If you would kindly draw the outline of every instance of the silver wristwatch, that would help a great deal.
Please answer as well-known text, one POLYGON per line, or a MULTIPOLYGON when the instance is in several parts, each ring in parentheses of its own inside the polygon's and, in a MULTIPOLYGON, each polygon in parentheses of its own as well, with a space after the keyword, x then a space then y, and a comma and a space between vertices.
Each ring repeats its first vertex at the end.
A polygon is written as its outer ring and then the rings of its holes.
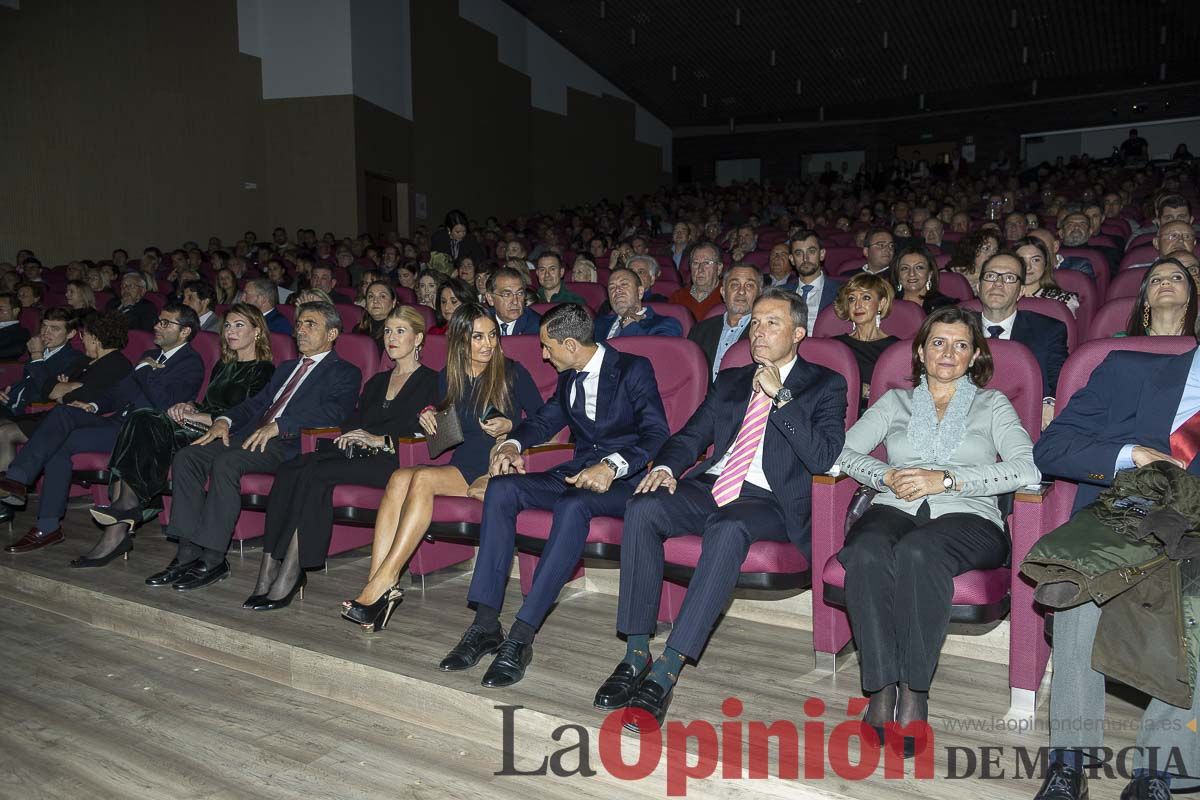
POLYGON ((791 390, 786 387, 781 387, 773 399, 776 406, 781 406, 792 400, 793 396, 791 390))
POLYGON ((943 475, 942 484, 946 492, 953 491, 955 484, 955 480, 953 476, 949 471, 943 470, 943 475))
POLYGON ((609 467, 613 472, 614 476, 618 474, 619 470, 617 463, 613 459, 609 457, 605 457, 599 462, 609 467))

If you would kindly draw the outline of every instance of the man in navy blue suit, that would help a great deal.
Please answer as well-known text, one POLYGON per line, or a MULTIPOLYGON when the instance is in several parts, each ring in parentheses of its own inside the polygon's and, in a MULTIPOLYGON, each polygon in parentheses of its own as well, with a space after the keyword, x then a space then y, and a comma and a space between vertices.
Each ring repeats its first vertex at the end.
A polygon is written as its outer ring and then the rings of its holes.
POLYGON ((500 687, 517 683, 532 659, 533 638, 580 558, 593 515, 621 516, 629 497, 669 432, 653 368, 648 360, 597 344, 593 339, 590 315, 581 304, 563 304, 547 312, 540 331, 544 357, 560 372, 556 393, 537 414, 521 423, 492 451, 491 478, 485 497, 478 553, 467 601, 476 604, 475 620, 439 666, 444 670, 462 670, 474 666, 485 654, 498 653, 481 681, 483 686, 500 687), (553 524, 528 594, 507 637, 498 621, 514 550, 517 513, 528 508, 553 510, 553 524), (522 449, 548 441, 566 425, 570 428, 575 445, 574 458, 546 473, 526 474, 522 449))
POLYGON ((169 533, 179 539, 178 553, 165 569, 146 579, 147 586, 173 585, 179 592, 205 587, 228 576, 230 569, 225 557, 241 507, 240 480, 246 473, 273 473, 279 464, 300 454, 300 431, 305 428, 337 426, 354 408, 361 380, 359 368, 340 358, 332 348, 343 327, 334 305, 317 301, 299 306, 294 334, 301 358, 282 363, 266 388, 216 419, 207 433, 177 453, 172 463, 173 503, 169 533))
MULTIPOLYGON (((1178 356, 1114 350, 1092 373, 1086 386, 1071 397, 1069 405, 1043 432, 1034 449, 1035 462, 1043 474, 1079 482, 1073 512, 1093 502, 1120 471, 1165 460, 1200 476, 1200 350, 1194 349, 1178 356)), ((1050 712, 1050 757, 1046 780, 1037 797, 1074 799, 1087 795, 1087 780, 1083 765, 1087 753, 1103 746, 1105 707, 1105 677, 1091 667, 1091 649, 1102 612, 1095 603, 1090 602, 1056 612, 1054 619, 1054 669, 1051 681, 1050 712), (1051 794, 1049 788, 1054 781, 1069 788, 1060 794, 1051 794)), ((1171 748, 1179 748, 1188 776, 1200 776, 1200 746, 1188 727, 1200 714, 1200 695, 1198 691, 1190 709, 1180 708, 1152 698, 1144 713, 1137 741, 1140 755, 1157 749, 1159 766, 1166 766, 1171 748)), ((1173 776, 1151 772, 1139 775, 1121 797, 1168 797, 1173 776)))
POLYGON ((724 357, 737 341, 748 339, 752 308, 763 288, 764 275, 753 265, 740 264, 732 267, 722 275, 721 294, 726 310, 722 315, 698 322, 688 334, 688 338, 701 348, 710 367, 710 384, 716 381, 724 357))
POLYGON ((68 373, 87 356, 69 345, 76 332, 76 317, 70 310, 63 308, 50 308, 43 314, 39 334, 29 339, 26 345, 31 360, 24 365, 21 379, 0 392, 0 415, 7 417, 24 413, 27 406, 32 403, 45 401, 57 380, 57 376, 68 373))
POLYGON ((621 267, 611 271, 608 283, 608 294, 611 313, 598 317, 594 324, 593 337, 595 341, 602 342, 622 336, 682 336, 682 328, 677 320, 656 314, 653 309, 642 305, 643 286, 637 273, 628 268, 621 267))
POLYGON ((1063 322, 1034 312, 1017 310, 1026 271, 1025 263, 1014 255, 1000 253, 990 257, 982 266, 978 294, 982 307, 982 327, 987 338, 1006 339, 1019 342, 1030 350, 1039 364, 1043 379, 1043 427, 1053 418, 1053 407, 1060 371, 1068 355, 1066 326, 1063 322))
POLYGON ((502 336, 513 335, 537 335, 541 317, 525 304, 527 293, 525 281, 521 273, 510 267, 500 267, 489 276, 487 283, 487 301, 492 308, 502 336))
POLYGON ((753 307, 750 338, 755 364, 723 372, 689 422, 659 450, 653 470, 642 479, 626 510, 621 555, 618 631, 627 637, 628 653, 596 695, 595 706, 607 710, 628 706, 645 711, 662 723, 683 662, 698 659, 737 582, 740 568, 751 543, 765 540, 791 543, 807 557, 811 549, 810 509, 812 476, 830 469, 844 445, 847 386, 842 375, 800 359, 795 350, 805 337, 806 307, 794 292, 774 288, 765 290, 753 307), (664 567, 664 540, 689 533, 703 536, 703 549, 685 599, 662 656, 652 665, 648 641, 655 629, 664 567), (713 454, 697 465, 710 446, 713 454))
POLYGON ((826 252, 817 233, 811 230, 804 229, 797 232, 788 243, 791 262, 796 271, 797 281, 794 285, 786 287, 795 290, 806 303, 808 316, 806 333, 811 336, 819 312, 833 303, 843 282, 825 275, 822 267, 826 252))
MULTIPOLYGON (((141 408, 166 409, 177 403, 195 400, 204 376, 204 363, 188 342, 200 328, 195 310, 183 305, 170 304, 161 311, 154 329, 155 348, 147 351, 131 373, 95 403, 75 403, 53 409, 10 466, 6 476, 0 483, 0 494, 6 504, 19 506, 24 503, 28 485, 32 485, 40 474, 44 475, 36 524, 22 539, 5 549, 10 552, 24 552, 60 542, 64 538, 59 523, 65 513, 71 481, 71 456, 78 452, 110 451, 115 444, 126 413, 141 408)), ((118 543, 103 537, 85 558, 102 558, 118 543)))

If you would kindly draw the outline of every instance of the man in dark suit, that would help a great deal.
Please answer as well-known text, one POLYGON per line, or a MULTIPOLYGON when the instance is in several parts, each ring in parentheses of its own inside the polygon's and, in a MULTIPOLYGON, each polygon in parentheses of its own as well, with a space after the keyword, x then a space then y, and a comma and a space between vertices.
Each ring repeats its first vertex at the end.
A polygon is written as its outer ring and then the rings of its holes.
MULTIPOLYGON (((44 476, 36 525, 18 542, 6 549, 11 553, 33 550, 64 540, 59 523, 65 512, 71 481, 71 458, 74 453, 112 450, 127 413, 142 408, 165 410, 177 403, 195 401, 204 375, 204 364, 189 342, 199 328, 198 318, 191 308, 181 305, 168 305, 162 311, 154 332, 156 347, 145 352, 133 371, 95 403, 78 402, 52 410, 10 466, 4 479, 0 479, 0 495, 6 504, 19 506, 24 504, 28 489, 40 474, 44 476)), ((120 542, 104 536, 87 558, 101 558, 120 542)))
MULTIPOLYGON (((1043 474, 1079 482, 1073 512, 1093 502, 1119 471, 1165 460, 1200 476, 1200 361, 1195 348, 1179 356, 1115 350, 1093 371, 1086 386, 1071 397, 1069 404, 1046 429, 1034 447, 1035 462, 1043 474)), ((1096 603, 1089 602, 1054 613, 1054 669, 1051 681, 1050 712, 1050 757, 1045 783, 1036 798, 1074 800, 1087 795, 1087 778, 1083 770, 1085 758, 1103 745, 1105 709, 1105 677, 1091 667, 1091 652, 1101 613, 1096 603), (1067 786, 1055 795, 1051 788, 1067 786)), ((1190 783, 1200 772, 1200 747, 1188 727, 1200 714, 1200 694, 1196 692, 1191 708, 1184 709, 1152 698, 1143 715, 1137 742, 1140 753, 1156 752, 1160 770, 1172 765, 1166 754, 1177 748, 1190 783)), ((1179 776, 1150 772, 1139 775, 1121 796, 1135 798, 1169 797, 1170 784, 1180 785, 1179 776)))
POLYGON ((822 267, 825 257, 825 251, 816 232, 808 229, 798 231, 789 242, 790 258, 798 277, 796 285, 792 287, 806 303, 807 311, 807 334, 811 336, 819 312, 833 303, 843 282, 825 275, 822 267))
MULTIPOLYGON (((627 260, 626 266, 637 274, 643 290, 641 298, 643 305, 652 302, 668 302, 668 298, 664 295, 653 292, 652 288, 659 279, 660 267, 657 261, 649 255, 634 255, 627 260)), ((597 317, 609 315, 613 311, 610 302, 607 297, 596 311, 597 317)))
POLYGON ((309 275, 311 287, 325 292, 334 303, 351 304, 355 299, 353 295, 337 290, 337 281, 334 271, 334 267, 324 263, 315 263, 309 275))
POLYGON ((198 315, 201 331, 207 332, 220 333, 223 325, 223 320, 214 310, 216 295, 212 285, 203 280, 196 279, 185 282, 182 286, 180 302, 192 308, 198 315))
POLYGON ((493 450, 478 553, 467 601, 476 604, 475 620, 439 666, 445 671, 472 668, 485 654, 498 653, 481 681, 487 687, 509 686, 521 680, 532 657, 533 637, 580 559, 592 516, 620 516, 630 495, 669 432, 653 368, 648 360, 594 343, 590 315, 581 304, 563 304, 547 312, 539 332, 544 356, 560 373, 556 393, 537 414, 521 423, 493 450), (529 508, 553 510, 553 524, 529 592, 507 637, 498 621, 514 550, 517 513, 529 508), (547 473, 527 474, 521 452, 528 447, 547 441, 567 425, 576 444, 573 458, 547 473))
MULTIPOLYGON (((603 710, 627 706, 645 711, 662 723, 684 660, 697 660, 737 582, 740 567, 752 542, 766 540, 792 543, 807 556, 811 548, 811 476, 829 470, 843 447, 847 391, 845 379, 831 370, 807 363, 796 355, 796 347, 805 337, 805 305, 793 292, 767 288, 753 307, 750 338, 756 364, 724 372, 694 415, 659 451, 653 469, 640 483, 624 514, 617 630, 627 636, 627 655, 596 694, 595 705, 603 710), (651 665, 648 640, 655 629, 664 568, 663 540, 690 533, 703 536, 703 551, 662 656, 651 665), (693 468, 710 446, 714 454, 693 468)), ((626 713, 626 725, 636 724, 632 711, 626 713)))
POLYGON ((342 359, 332 350, 343 325, 334 305, 316 301, 299 306, 296 328, 297 348, 302 357, 280 365, 268 386, 215 420, 208 432, 176 455, 172 463, 173 503, 169 533, 179 539, 178 553, 165 569, 146 579, 147 586, 171 585, 180 592, 201 588, 227 577, 230 570, 225 557, 241 507, 240 482, 245 473, 272 473, 280 463, 299 455, 302 428, 336 426, 354 409, 362 376, 358 367, 342 359))
POLYGON ((1059 374, 1068 354, 1067 345, 1067 329, 1063 322, 1037 313, 1017 310, 1026 270, 1023 260, 1007 253, 990 256, 981 269, 978 294, 982 307, 982 326, 986 337, 1018 341, 1030 350, 1038 362, 1043 378, 1043 426, 1053 418, 1053 408, 1059 374))
MULTIPOLYGON (((31 359, 24 366, 21 379, 0 392, 0 416, 10 417, 23 413, 29 404, 46 400, 50 390, 57 382, 57 377, 68 372, 86 358, 83 352, 70 347, 70 341, 76 333, 76 319, 74 314, 63 308, 51 308, 43 314, 39 336, 30 337, 26 346, 31 359)), ((0 521, 3 521, 4 510, 0 508, 0 521)))
POLYGON ((541 317, 535 311, 525 306, 527 291, 524 277, 516 270, 510 267, 504 266, 493 271, 487 281, 486 300, 492 308, 502 336, 513 335, 537 335, 541 317))
POLYGON ((748 338, 751 310, 761 291, 764 278, 757 268, 749 265, 738 265, 725 272, 722 279, 721 292, 726 309, 724 314, 701 321, 694 326, 687 337, 701 348, 710 367, 710 384, 715 382, 725 353, 738 341, 748 338))
POLYGON ((127 317, 130 329, 153 332, 159 317, 157 307, 144 296, 155 288, 145 274, 138 272, 128 272, 123 275, 120 283, 119 296, 112 299, 107 306, 107 310, 117 310, 127 317))
POLYGON ((628 268, 621 267, 611 271, 608 282, 608 302, 612 311, 595 319, 593 335, 595 341, 601 342, 622 336, 682 336, 682 329, 678 321, 673 318, 659 315, 651 308, 643 306, 641 298, 644 288, 637 273, 628 268))
POLYGON ((277 311, 278 290, 273 282, 265 278, 247 280, 244 286, 243 293, 243 301, 256 307, 263 313, 268 329, 272 332, 293 335, 293 329, 289 320, 277 311))
POLYGON ((0 359, 9 360, 14 360, 27 352, 27 343, 30 337, 30 332, 20 325, 21 305, 16 295, 12 293, 0 293, 0 359))

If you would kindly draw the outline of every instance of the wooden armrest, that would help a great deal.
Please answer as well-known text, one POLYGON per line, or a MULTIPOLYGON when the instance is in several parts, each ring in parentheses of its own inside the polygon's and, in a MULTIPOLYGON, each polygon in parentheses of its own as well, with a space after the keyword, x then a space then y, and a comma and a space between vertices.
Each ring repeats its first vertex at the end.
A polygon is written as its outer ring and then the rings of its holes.
POLYGON ((848 474, 842 473, 838 475, 819 474, 813 476, 813 480, 814 484, 829 485, 836 485, 846 480, 852 480, 848 474))
POLYGON ((320 428, 305 428, 301 429, 301 435, 310 436, 321 436, 331 434, 340 434, 342 430, 338 427, 324 427, 320 428))
POLYGON ((1015 501, 1020 502, 1039 504, 1043 503, 1050 490, 1052 484, 1044 483, 1036 487, 1025 487, 1015 493, 1015 501))
POLYGON ((546 443, 528 448, 525 452, 527 454, 546 453, 565 450, 570 451, 574 451, 574 445, 569 443, 555 443, 546 443))
POLYGON ((423 443, 427 440, 423 437, 414 437, 403 437, 395 438, 394 442, 397 446, 402 445, 414 445, 423 443))

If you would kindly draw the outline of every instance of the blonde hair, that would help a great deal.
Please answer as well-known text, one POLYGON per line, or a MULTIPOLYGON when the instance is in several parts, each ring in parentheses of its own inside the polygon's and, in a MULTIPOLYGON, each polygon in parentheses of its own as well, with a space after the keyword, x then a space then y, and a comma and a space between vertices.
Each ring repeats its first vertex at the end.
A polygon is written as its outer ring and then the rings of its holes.
POLYGON ((834 302, 835 315, 840 319, 849 320, 849 303, 847 298, 849 293, 858 290, 865 290, 875 293, 880 299, 879 312, 880 318, 886 318, 890 313, 895 294, 888 281, 877 275, 866 273, 858 273, 849 279, 839 290, 834 302))
MULTIPOLYGON (((270 332, 263 314, 258 308, 247 303, 236 303, 227 310, 224 318, 226 322, 230 315, 236 314, 245 318, 255 330, 255 360, 269 362, 273 361, 270 332)), ((237 360, 237 353, 229 347, 223 335, 220 338, 221 362, 228 363, 237 360)))

